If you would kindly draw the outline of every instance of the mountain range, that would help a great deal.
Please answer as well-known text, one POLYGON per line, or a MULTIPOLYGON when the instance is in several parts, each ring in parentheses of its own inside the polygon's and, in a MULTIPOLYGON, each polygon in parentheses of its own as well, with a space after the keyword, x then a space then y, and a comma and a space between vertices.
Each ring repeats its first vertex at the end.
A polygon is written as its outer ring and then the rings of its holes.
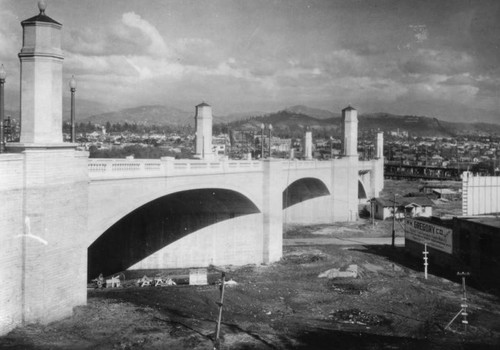
MULTIPOLYGON (((338 134, 340 130, 341 114, 301 105, 295 105, 273 113, 256 112, 239 113, 222 116, 214 115, 213 120, 214 124, 225 124, 231 129, 260 131, 261 124, 272 124, 275 130, 288 134, 296 134, 307 129, 322 131, 325 135, 338 134)), ((391 131, 399 129, 407 131, 414 136, 452 136, 462 134, 500 134, 500 124, 447 122, 434 118, 422 116, 405 116, 386 113, 365 113, 358 116, 360 132, 370 130, 391 131)), ((79 100, 76 107, 77 122, 104 124, 108 122, 113 123, 124 123, 146 125, 194 126, 194 111, 188 112, 174 107, 162 105, 152 105, 123 109, 119 111, 110 111, 106 106, 93 103, 91 101, 79 100)), ((63 107, 64 120, 69 120, 70 107, 67 102, 63 107)), ((19 114, 15 111, 6 111, 6 115, 12 115, 16 120, 19 114)))

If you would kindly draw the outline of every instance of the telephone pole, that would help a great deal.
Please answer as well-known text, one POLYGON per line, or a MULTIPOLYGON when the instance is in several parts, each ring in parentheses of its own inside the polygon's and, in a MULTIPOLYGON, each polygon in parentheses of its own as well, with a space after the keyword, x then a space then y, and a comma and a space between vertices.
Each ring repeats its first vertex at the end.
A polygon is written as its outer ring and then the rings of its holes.
POLYGON ((462 279, 462 289, 461 308, 460 310, 450 322, 446 325, 445 330, 448 329, 455 320, 459 315, 462 315, 463 319, 462 320, 462 324, 464 324, 464 330, 466 333, 467 329, 468 322, 467 318, 468 314, 467 310, 468 306, 467 301, 466 287, 465 278, 471 275, 470 274, 469 272, 457 272, 457 276, 461 277, 462 279))
POLYGON ((394 194, 393 203, 393 213, 392 230, 392 248, 395 248, 395 228, 396 210, 396 194, 394 194))

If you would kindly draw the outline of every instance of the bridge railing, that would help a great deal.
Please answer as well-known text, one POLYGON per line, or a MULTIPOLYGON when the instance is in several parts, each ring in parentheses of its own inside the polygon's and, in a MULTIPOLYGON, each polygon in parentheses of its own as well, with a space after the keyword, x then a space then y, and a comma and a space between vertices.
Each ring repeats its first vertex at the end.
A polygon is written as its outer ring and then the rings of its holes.
POLYGON ((329 168, 331 167, 331 163, 330 161, 308 160, 284 160, 286 161, 282 161, 282 166, 284 170, 293 169, 306 169, 325 168, 329 168))
POLYGON ((106 179, 113 179, 145 177, 152 177, 175 176, 193 174, 233 173, 238 172, 262 171, 262 163, 259 161, 243 161, 237 160, 215 161, 162 159, 158 160, 144 159, 89 159, 88 168, 89 176, 91 180, 106 179))
MULTIPOLYGON (((332 167, 332 161, 334 165, 337 160, 335 159, 329 161, 321 160, 287 160, 282 162, 283 170, 294 169, 307 169, 324 168, 328 168, 332 167)), ((368 171, 372 169, 374 160, 369 160, 367 161, 358 161, 358 167, 360 171, 368 171)))

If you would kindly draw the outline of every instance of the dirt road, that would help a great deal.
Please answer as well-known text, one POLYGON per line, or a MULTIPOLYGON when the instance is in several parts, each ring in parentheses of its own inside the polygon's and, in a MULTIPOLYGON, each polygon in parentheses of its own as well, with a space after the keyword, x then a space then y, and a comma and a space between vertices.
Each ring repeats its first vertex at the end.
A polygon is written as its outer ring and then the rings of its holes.
MULTIPOLYGON (((391 244, 391 238, 383 237, 369 237, 347 238, 328 237, 328 238, 321 237, 316 239, 306 238, 285 239, 283 243, 284 246, 304 246, 325 245, 348 246, 368 245, 371 246, 382 245, 386 245, 391 244)), ((404 245, 404 237, 395 237, 395 245, 400 247, 404 245)))

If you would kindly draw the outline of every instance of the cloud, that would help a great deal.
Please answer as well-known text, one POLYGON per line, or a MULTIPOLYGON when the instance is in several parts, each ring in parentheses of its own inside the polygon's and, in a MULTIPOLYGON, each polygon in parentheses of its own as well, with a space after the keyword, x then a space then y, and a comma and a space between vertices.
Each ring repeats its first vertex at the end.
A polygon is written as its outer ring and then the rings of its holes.
POLYGON ((425 24, 420 24, 422 25, 409 25, 410 29, 412 29, 416 43, 422 44, 420 43, 422 43, 428 39, 428 30, 425 24))
POLYGON ((64 32, 64 47, 71 52, 90 56, 97 55, 103 56, 124 55, 149 55, 157 57, 169 56, 169 51, 159 31, 151 24, 133 12, 129 12, 123 14, 119 21, 115 21, 103 27, 85 27, 81 29, 64 32))
POLYGON ((163 56, 168 54, 168 50, 163 38, 157 29, 151 24, 140 16, 133 12, 127 12, 122 15, 122 23, 131 28, 135 28, 139 30, 148 38, 150 42, 149 47, 149 53, 155 55, 159 56, 163 56))
POLYGON ((176 40, 172 47, 174 52, 173 54, 179 63, 186 65, 209 67, 215 68, 226 56, 225 51, 218 47, 211 39, 196 37, 184 37, 176 40))
POLYGON ((472 56, 465 52, 459 52, 448 50, 418 49, 416 53, 412 55, 407 59, 401 62, 399 66, 401 71, 406 74, 445 74, 452 75, 467 72, 469 72, 474 69, 474 60, 472 56))
POLYGON ((19 29, 19 22, 16 16, 10 11, 0 6, 0 19, 1 17, 0 26, 0 60, 3 62, 1 63, 17 61, 17 57, 16 53, 20 50, 21 35, 21 31, 19 29))

